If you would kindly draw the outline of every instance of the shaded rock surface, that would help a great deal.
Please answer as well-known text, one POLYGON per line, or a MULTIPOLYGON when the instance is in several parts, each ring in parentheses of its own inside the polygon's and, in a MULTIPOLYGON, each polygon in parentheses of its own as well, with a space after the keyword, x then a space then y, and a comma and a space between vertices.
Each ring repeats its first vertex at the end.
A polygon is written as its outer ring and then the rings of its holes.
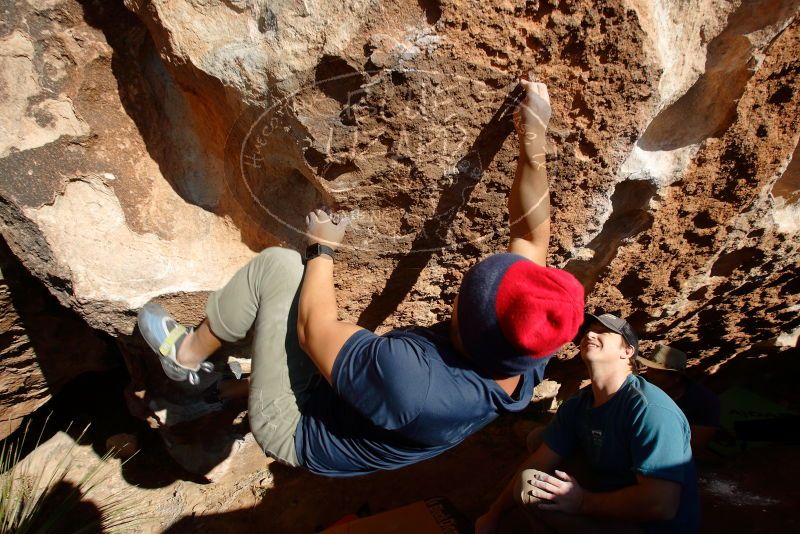
MULTIPOLYGON (((256 445, 255 450, 262 457, 254 464, 242 460, 238 470, 229 471, 227 477, 221 478, 213 486, 172 479, 168 484, 154 484, 153 476, 142 470, 142 461, 135 456, 125 464, 121 459, 114 457, 104 460, 86 443, 76 442, 74 437, 64 432, 57 432, 23 460, 16 468, 18 473, 24 473, 29 479, 44 484, 51 480, 51 476, 66 471, 63 484, 76 489, 85 477, 91 475, 92 488, 77 495, 84 507, 89 506, 98 511, 112 502, 121 500, 126 503, 126 516, 135 516, 128 528, 133 532, 162 532, 181 517, 254 506, 260 494, 273 483, 269 472, 265 470, 267 460, 256 445)), ((61 522, 71 519, 68 514, 61 522)))
POLYGON ((29 274, 0 238, 0 415, 0 440, 12 434, 23 422, 25 417, 43 405, 69 381, 84 372, 105 370, 122 364, 111 354, 112 342, 98 335, 74 311, 63 308, 41 283, 29 274))
MULTIPOLYGON (((248 532, 252 531, 309 532, 329 525, 345 516, 364 509, 378 513, 421 500, 444 495, 470 521, 484 512, 505 481, 498 473, 510 473, 525 456, 524 434, 515 432, 520 417, 505 417, 467 440, 464 444, 435 459, 402 470, 346 479, 319 477, 300 470, 269 464, 269 470, 243 462, 212 485, 175 477, 176 470, 151 450, 143 450, 123 466, 116 458, 101 464, 97 451, 86 445, 75 445, 74 437, 62 432, 55 434, 26 458, 20 468, 34 474, 41 469, 48 474, 67 454, 71 459, 66 481, 75 484, 91 470, 98 468, 102 482, 91 493, 82 495, 82 501, 99 508, 114 496, 123 495, 140 516, 134 530, 144 532, 183 532, 201 530, 212 532, 248 532)), ((795 506, 798 496, 796 451, 794 447, 775 446, 750 450, 721 464, 701 470, 700 489, 704 532, 727 532, 743 530, 760 533, 796 529, 798 521, 795 506)), ((524 532, 527 524, 524 520, 505 531, 524 532)))

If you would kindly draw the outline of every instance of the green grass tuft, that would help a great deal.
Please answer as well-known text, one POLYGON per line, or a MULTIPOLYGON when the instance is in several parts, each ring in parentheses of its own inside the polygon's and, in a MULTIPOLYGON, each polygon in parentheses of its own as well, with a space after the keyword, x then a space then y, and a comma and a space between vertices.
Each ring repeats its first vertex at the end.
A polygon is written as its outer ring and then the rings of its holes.
MULTIPOLYGON (((66 478, 75 450, 88 428, 84 430, 62 457, 58 458, 54 469, 50 470, 51 461, 33 471, 28 466, 20 467, 21 453, 28 434, 28 426, 18 442, 4 443, 0 449, 0 534, 31 534, 105 532, 130 532, 147 518, 133 508, 130 492, 125 490, 103 497, 99 505, 93 505, 84 499, 99 486, 108 460, 114 457, 114 451, 109 451, 75 484, 68 482, 66 478)), ((41 445, 42 433, 36 441, 36 446, 41 445)))

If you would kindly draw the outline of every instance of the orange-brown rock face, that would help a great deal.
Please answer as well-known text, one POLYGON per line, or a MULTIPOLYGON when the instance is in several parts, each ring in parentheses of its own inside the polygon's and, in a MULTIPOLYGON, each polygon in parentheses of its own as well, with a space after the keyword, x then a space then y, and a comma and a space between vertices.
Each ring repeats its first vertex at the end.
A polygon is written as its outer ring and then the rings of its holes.
POLYGON ((131 333, 135 311, 149 298, 166 295, 195 318, 202 315, 202 300, 189 297, 219 286, 260 248, 274 244, 301 247, 304 213, 323 202, 354 219, 336 273, 343 316, 377 330, 447 318, 463 272, 483 255, 505 249, 507 242, 506 201, 514 172, 517 147, 510 120, 520 75, 527 73, 548 84, 554 109, 549 136, 553 234, 550 263, 571 270, 589 290, 589 307, 627 314, 646 340, 671 342, 691 352, 707 369, 748 348, 799 327, 798 238, 800 186, 797 166, 800 35, 796 1, 633 0, 598 3, 582 1, 375 1, 127 0, 120 2, 45 0, 1 4, 5 13, 0 45, 2 67, 0 164, 2 232, 15 254, 64 302, 94 326, 116 335, 131 333))

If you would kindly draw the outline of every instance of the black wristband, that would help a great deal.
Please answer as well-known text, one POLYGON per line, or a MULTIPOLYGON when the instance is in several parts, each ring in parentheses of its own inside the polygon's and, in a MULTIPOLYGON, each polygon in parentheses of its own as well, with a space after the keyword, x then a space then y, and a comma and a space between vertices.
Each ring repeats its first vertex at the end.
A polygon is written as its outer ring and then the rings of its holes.
POLYGON ((315 243, 307 247, 303 260, 305 264, 306 263, 311 260, 323 254, 329 255, 332 259, 335 257, 335 253, 334 249, 328 246, 319 243, 315 243))

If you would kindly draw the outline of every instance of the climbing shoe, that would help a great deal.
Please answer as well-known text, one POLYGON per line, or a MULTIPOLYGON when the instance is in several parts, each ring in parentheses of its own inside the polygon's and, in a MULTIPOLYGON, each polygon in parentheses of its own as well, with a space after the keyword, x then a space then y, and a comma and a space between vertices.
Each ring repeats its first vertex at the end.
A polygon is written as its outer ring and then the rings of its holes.
POLYGON ((174 381, 187 381, 194 386, 200 383, 199 373, 203 371, 209 373, 214 371, 214 365, 206 360, 193 369, 177 362, 176 356, 180 345, 193 330, 193 327, 185 327, 173 319, 160 304, 149 302, 139 311, 137 322, 141 333, 148 344, 158 356, 165 374, 174 381))

